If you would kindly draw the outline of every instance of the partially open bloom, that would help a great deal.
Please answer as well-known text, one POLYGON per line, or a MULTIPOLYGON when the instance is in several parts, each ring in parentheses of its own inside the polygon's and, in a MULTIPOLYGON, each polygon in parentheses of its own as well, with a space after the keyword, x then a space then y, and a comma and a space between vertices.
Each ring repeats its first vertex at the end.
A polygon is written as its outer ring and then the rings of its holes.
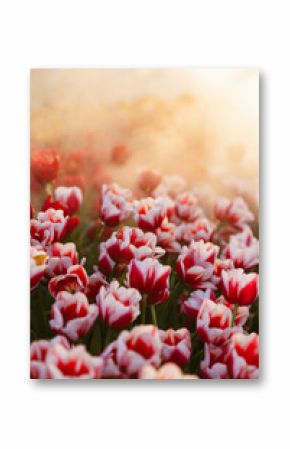
POLYGON ((200 308, 205 299, 209 299, 214 300, 215 298, 214 291, 211 289, 207 289, 205 290, 195 290, 188 295, 183 296, 182 299, 181 308, 184 313, 189 317, 195 319, 196 319, 200 308))
POLYGON ((234 328, 231 326, 232 314, 229 308, 222 304, 217 304, 209 299, 205 299, 201 306, 197 316, 197 332, 204 342, 211 343, 211 344, 220 345, 225 343, 229 340, 233 333, 234 328))
POLYGON ((256 333, 252 333, 248 335, 241 333, 235 333, 231 340, 231 349, 228 358, 228 368, 231 376, 236 379, 254 379, 258 378, 259 374, 259 337, 256 333))
POLYGON ((64 214, 62 210, 49 209, 44 212, 39 212, 36 219, 32 219, 30 223, 30 230, 32 241, 47 246, 52 243, 56 241, 60 241, 67 234, 68 230, 68 224, 69 218, 64 216, 64 214))
POLYGON ((133 203, 134 213, 134 218, 137 225, 144 231, 153 231, 157 228, 160 227, 166 215, 167 211, 166 205, 158 198, 156 199, 150 197, 139 200, 133 203))
POLYGON ((67 270, 66 274, 60 275, 54 277, 49 281, 48 288, 51 296, 56 297, 59 292, 63 291, 67 291, 73 293, 80 291, 84 291, 88 284, 88 277, 86 271, 82 265, 72 265, 67 270))
POLYGON ((110 273, 115 265, 115 263, 123 263, 127 264, 134 258, 140 260, 142 260, 148 257, 159 257, 164 254, 164 250, 157 246, 157 237, 152 233, 144 233, 141 229, 125 226, 113 233, 111 237, 100 245, 99 267, 103 273, 110 273))
POLYGON ((157 327, 150 325, 140 325, 135 327, 130 331, 123 330, 116 341, 116 361, 121 371, 129 377, 136 377, 143 366, 147 364, 150 364, 156 367, 161 363, 161 353, 162 345, 157 327))
POLYGON ((109 326, 118 329, 124 328, 134 321, 140 313, 140 306, 139 304, 142 298, 138 290, 134 288, 127 288, 119 285, 118 281, 114 281, 106 288, 102 286, 96 300, 98 306, 101 319, 109 326))
POLYGON ((80 188, 75 186, 71 187, 65 187, 61 186, 56 188, 54 193, 55 197, 55 200, 59 202, 60 204, 64 206, 68 215, 72 215, 78 211, 81 205, 83 200, 83 196, 82 192, 80 188))
POLYGON ((173 252, 177 253, 180 251, 181 247, 177 240, 176 230, 176 226, 175 224, 168 221, 167 216, 163 221, 160 227, 155 230, 155 231, 157 238, 158 245, 159 245, 165 250, 168 252, 173 252))
POLYGON ((232 260, 235 268, 242 268, 246 270, 254 267, 258 265, 259 261, 259 243, 257 239, 252 235, 250 228, 246 228, 243 232, 233 235, 230 238, 229 244, 225 248, 223 252, 223 258, 227 258, 232 260))
POLYGON ((121 370, 116 359, 117 340, 115 340, 106 347, 101 355, 104 363, 102 377, 108 379, 118 379, 125 378, 126 376, 121 370))
POLYGON ((185 223, 181 224, 177 227, 176 234, 176 239, 182 244, 188 245, 193 241, 197 241, 202 240, 205 242, 211 241, 213 237, 215 225, 205 218, 201 218, 192 223, 185 223))
POLYGON ((229 375, 227 363, 228 350, 229 346, 228 344, 218 346, 210 344, 205 344, 204 349, 204 358, 200 365, 200 372, 202 378, 211 379, 225 379, 229 378, 229 375))
POLYGON ((125 163, 130 155, 130 153, 128 147, 124 145, 117 145, 112 148, 111 157, 112 161, 117 164, 119 164, 121 165, 125 163))
POLYGON ((216 203, 215 208, 215 215, 218 220, 231 225, 238 228, 242 228, 244 224, 248 223, 254 220, 254 216, 243 199, 244 198, 238 197, 231 201, 225 198, 219 198, 216 203))
POLYGON ((57 333, 65 336, 74 341, 85 336, 89 331, 93 325, 98 315, 98 307, 94 304, 89 304, 89 303, 86 297, 83 293, 79 292, 73 294, 63 291, 57 294, 56 302, 52 305, 50 325, 53 331, 57 333))
POLYGON ((30 353, 30 375, 31 379, 48 379, 49 377, 48 366, 47 368, 46 360, 47 354, 49 349, 56 345, 62 345, 64 348, 69 349, 70 345, 69 341, 63 336, 57 336, 50 340, 41 340, 35 341, 31 344, 30 353))
POLYGON ((217 258, 215 261, 213 274, 212 279, 213 284, 218 288, 220 288, 221 284, 221 274, 223 270, 226 271, 232 270, 234 267, 233 261, 230 259, 223 259, 217 258))
POLYGON ((190 333, 187 328, 182 328, 177 330, 171 329, 165 330, 160 330, 159 333, 162 343, 162 360, 166 362, 172 362, 182 367, 186 365, 190 358, 191 354, 191 340, 190 333))
POLYGON ((31 155, 31 173, 34 178, 41 184, 45 184, 54 181, 57 177, 59 165, 59 156, 57 152, 54 148, 45 148, 47 149, 34 150, 31 155))
POLYGON ((148 304, 153 305, 163 302, 169 297, 169 276, 171 271, 171 267, 160 264, 156 259, 146 258, 145 260, 141 261, 133 259, 130 263, 128 270, 128 285, 139 290, 142 295, 146 294, 148 304))
POLYGON ((141 189, 148 194, 149 194, 157 187, 161 180, 161 176, 160 173, 154 170, 146 169, 144 169, 139 172, 138 181, 138 185, 140 189, 141 189))
POLYGON ((94 271, 88 278, 88 282, 86 287, 85 288, 84 292, 90 302, 94 302, 96 301, 96 297, 99 292, 101 287, 104 286, 104 287, 108 286, 108 283, 104 275, 99 271, 97 267, 94 267, 94 271))
POLYGON ((176 199, 176 203, 175 205, 176 211, 176 215, 181 219, 188 222, 192 222, 196 220, 197 218, 201 216, 201 210, 197 205, 197 198, 190 192, 186 192, 179 194, 176 199))
POLYGON ((213 286, 211 279, 214 269, 214 265, 218 251, 218 247, 209 242, 205 243, 201 241, 199 242, 193 242, 188 248, 184 247, 177 260, 176 269, 179 276, 194 289, 212 288, 213 286))
POLYGON ((67 269, 72 265, 77 264, 78 260, 78 254, 76 250, 76 247, 74 243, 67 243, 63 244, 59 242, 54 242, 48 249, 49 258, 48 263, 46 270, 46 274, 51 277, 67 273, 67 269))
POLYGON ((46 359, 47 368, 49 373, 49 378, 54 379, 69 379, 73 378, 82 379, 96 379, 100 378, 102 374, 103 362, 101 357, 91 356, 83 345, 79 345, 71 348, 66 348, 62 345, 58 344, 49 349, 48 351, 46 359))
POLYGON ((132 210, 131 206, 132 196, 131 192, 127 189, 120 188, 117 184, 113 184, 109 185, 104 184, 102 188, 101 200, 100 209, 100 215, 103 221, 109 226, 115 226, 119 224, 128 218, 132 210))
POLYGON ((47 253, 43 250, 41 246, 31 246, 30 249, 30 288, 32 289, 36 287, 44 275, 47 268, 47 263, 48 257, 47 253))
POLYGON ((157 369, 151 365, 145 365, 140 371, 139 375, 139 379, 150 380, 154 379, 155 380, 170 380, 193 379, 198 379, 197 375, 187 375, 182 372, 179 366, 173 363, 167 363, 157 369))
POLYGON ((247 306, 252 304, 257 298, 258 294, 258 283, 259 277, 257 273, 246 273, 241 269, 235 269, 228 271, 222 271, 221 276, 221 289, 224 296, 227 301, 232 304, 238 304, 243 306, 247 306))

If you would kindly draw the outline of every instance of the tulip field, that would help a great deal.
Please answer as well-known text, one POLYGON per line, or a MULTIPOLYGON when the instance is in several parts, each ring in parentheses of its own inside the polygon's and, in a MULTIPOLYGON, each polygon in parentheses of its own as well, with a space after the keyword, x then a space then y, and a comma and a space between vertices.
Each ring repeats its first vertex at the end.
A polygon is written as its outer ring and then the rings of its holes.
POLYGON ((41 149, 31 153, 31 190, 32 194, 30 230, 31 238, 30 259, 31 313, 31 379, 63 379, 67 378, 88 379, 257 379, 259 374, 258 289, 259 244, 251 226, 254 216, 241 196, 233 199, 217 198, 212 220, 199 205, 198 198, 189 190, 185 190, 181 177, 160 177, 156 172, 147 170, 138 175, 139 190, 136 195, 110 180, 96 185, 86 170, 87 179, 67 176, 65 172, 71 164, 85 164, 87 156, 83 151, 61 156, 55 149, 41 149), (87 196, 83 191, 82 184, 86 185, 87 196))

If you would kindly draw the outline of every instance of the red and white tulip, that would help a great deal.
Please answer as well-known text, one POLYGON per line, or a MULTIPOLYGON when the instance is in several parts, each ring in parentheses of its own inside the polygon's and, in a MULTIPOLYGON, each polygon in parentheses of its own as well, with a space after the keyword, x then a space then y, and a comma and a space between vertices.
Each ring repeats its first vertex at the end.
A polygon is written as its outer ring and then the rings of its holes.
POLYGON ((171 270, 171 267, 160 264, 156 259, 147 258, 147 259, 141 261, 133 259, 130 263, 128 270, 128 285, 139 290, 142 295, 146 295, 148 304, 153 305, 167 301, 169 294, 169 278, 171 270))
POLYGON ((88 300, 83 293, 79 292, 73 294, 63 291, 57 294, 56 302, 52 305, 51 314, 51 319, 49 323, 52 330, 58 334, 63 335, 73 341, 75 341, 85 336, 89 332, 98 316, 98 307, 94 304, 89 304, 88 300))
POLYGON ((191 345, 191 338, 190 333, 187 328, 182 328, 177 330, 171 329, 165 331, 160 329, 159 333, 162 343, 162 354, 161 354, 163 362, 172 362, 182 367, 186 365, 190 359, 192 346, 191 345))
POLYGON ((43 278, 47 268, 48 254, 43 250, 41 246, 31 246, 30 249, 30 288, 32 289, 36 287, 39 283, 42 278, 43 278))
POLYGON ((132 193, 127 189, 123 189, 116 184, 107 185, 105 183, 102 188, 101 198, 100 205, 100 215, 103 221, 109 226, 115 226, 126 220, 129 216, 131 214, 132 208, 131 204, 132 200, 132 193))
POLYGON ((158 328, 151 325, 140 325, 135 327, 130 331, 123 330, 116 341, 116 362, 122 372, 128 377, 137 377, 142 367, 148 364, 150 364, 156 367, 161 363, 161 357, 162 343, 159 336, 158 328))
POLYGON ((258 295, 258 291, 259 275, 256 273, 245 273, 243 269, 239 268, 228 271, 222 271, 221 276, 221 287, 222 293, 228 303, 233 304, 237 304, 243 306, 249 306, 257 299, 258 295))
POLYGON ((118 281, 112 281, 108 287, 101 287, 98 295, 96 299, 96 302, 99 308, 100 318, 110 327, 117 329, 121 329, 126 327, 137 318, 140 313, 140 302, 142 298, 138 290, 134 288, 127 288, 119 285, 118 281))
POLYGON ((205 343, 210 343, 216 345, 221 345, 229 341, 230 338, 233 334, 234 329, 231 325, 232 319, 232 313, 229 308, 222 304, 218 304, 209 299, 205 299, 202 304, 198 313, 197 318, 196 328, 199 335, 205 343))
POLYGON ((202 241, 198 242, 193 242, 188 248, 184 247, 177 260, 176 267, 176 271, 183 281, 190 285, 191 288, 196 289, 212 288, 213 284, 211 279, 213 274, 215 261, 219 248, 211 243, 209 242, 205 243, 202 241))
POLYGON ((72 265, 67 270, 66 274, 60 275, 54 277, 49 281, 48 288, 51 295, 55 298, 59 292, 63 291, 67 291, 73 293, 80 291, 84 291, 87 286, 89 281, 88 276, 85 269, 82 265, 72 265))

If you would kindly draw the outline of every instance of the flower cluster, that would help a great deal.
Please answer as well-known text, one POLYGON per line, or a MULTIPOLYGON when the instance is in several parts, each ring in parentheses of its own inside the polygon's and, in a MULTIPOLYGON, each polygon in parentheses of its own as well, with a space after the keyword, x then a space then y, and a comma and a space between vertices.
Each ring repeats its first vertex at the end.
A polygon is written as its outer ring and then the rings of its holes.
MULTIPOLYGON (((89 379, 199 379, 257 379, 259 374, 258 326, 259 242, 250 225, 254 217, 243 199, 218 199, 211 219, 206 215, 195 194, 186 190, 185 182, 179 177, 164 177, 148 170, 141 173, 135 194, 129 190, 108 182, 100 185, 98 204, 93 214, 89 214, 84 193, 79 184, 57 184, 61 161, 53 148, 42 153, 33 152, 31 164, 33 177, 44 190, 40 207, 31 207, 30 236, 31 334, 31 379, 64 379, 68 378, 89 379)), ((129 150, 121 145, 113 148, 112 161, 120 166, 129 156, 129 150)), ((75 175, 74 165, 87 164, 82 153, 75 153, 71 161, 66 159, 66 169, 75 175)))

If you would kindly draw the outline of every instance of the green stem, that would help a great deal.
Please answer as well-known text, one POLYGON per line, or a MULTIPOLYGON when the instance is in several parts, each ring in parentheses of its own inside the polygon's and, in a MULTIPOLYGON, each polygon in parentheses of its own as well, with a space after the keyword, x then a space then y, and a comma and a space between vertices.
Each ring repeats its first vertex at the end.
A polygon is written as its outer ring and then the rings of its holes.
POLYGON ((103 349, 104 349, 109 345, 111 337, 111 333, 112 331, 110 327, 109 326, 106 333, 105 342, 104 340, 104 345, 103 349))
POLYGON ((152 321, 155 326, 158 327, 158 325, 156 313, 155 306, 151 306, 150 309, 151 309, 152 321))
POLYGON ((237 314, 238 308, 238 304, 235 304, 234 307, 234 311, 233 309, 232 316, 231 327, 233 327, 235 322, 235 319, 237 314))
POLYGON ((142 306, 141 313, 141 324, 145 324, 146 320, 146 313, 147 299, 146 295, 143 295, 142 299, 141 308, 142 306))

